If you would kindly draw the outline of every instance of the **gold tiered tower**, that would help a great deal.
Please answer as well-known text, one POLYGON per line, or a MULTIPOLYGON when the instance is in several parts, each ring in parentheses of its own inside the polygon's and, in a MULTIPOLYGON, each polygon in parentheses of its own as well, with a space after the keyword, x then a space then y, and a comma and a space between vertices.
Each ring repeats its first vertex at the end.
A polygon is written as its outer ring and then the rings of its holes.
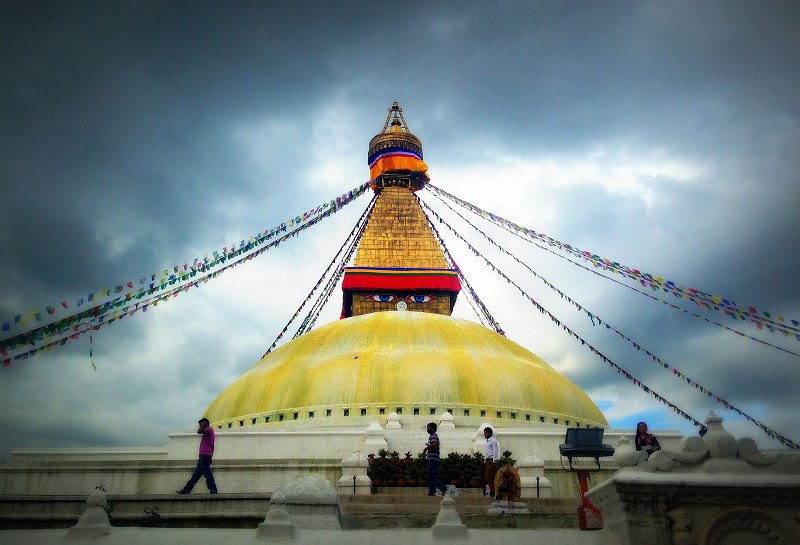
POLYGON ((420 141, 408 128, 399 105, 395 102, 391 107, 382 131, 371 140, 368 157, 374 189, 379 195, 359 245, 353 267, 346 269, 343 284, 344 297, 343 318, 387 310, 406 310, 451 315, 460 286, 456 272, 448 267, 441 246, 434 236, 413 192, 423 188, 427 180, 427 166, 422 160, 422 146, 420 141))
POLYGON ((446 411, 452 413, 456 426, 477 426, 488 420, 498 427, 555 425, 608 426, 603 414, 582 390, 527 349, 476 323, 450 316, 460 285, 456 272, 449 268, 442 251, 414 195, 428 180, 420 140, 410 132, 397 102, 391 106, 383 130, 370 141, 368 161, 378 198, 360 242, 353 266, 346 269, 343 284, 343 319, 311 331, 269 353, 210 404, 206 415, 218 428, 263 427, 361 427, 375 420, 385 424, 389 413, 396 412, 409 422, 419 419, 419 426, 446 411))

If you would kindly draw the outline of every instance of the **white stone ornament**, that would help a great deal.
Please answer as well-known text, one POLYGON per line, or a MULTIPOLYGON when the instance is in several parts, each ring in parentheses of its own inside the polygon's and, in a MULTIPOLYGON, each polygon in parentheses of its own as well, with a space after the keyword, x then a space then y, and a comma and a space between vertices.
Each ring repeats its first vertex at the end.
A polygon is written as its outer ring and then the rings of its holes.
POLYGON ((270 507, 263 522, 259 524, 256 536, 258 538, 273 541, 280 541, 293 540, 295 533, 291 518, 286 509, 286 496, 281 492, 276 492, 270 500, 270 507))
POLYGON ((612 460, 621 467, 632 467, 644 463, 647 459, 647 453, 643 451, 636 451, 630 439, 626 436, 622 436, 615 447, 615 449, 612 460))
POLYGON ((708 446, 702 438, 698 437, 691 437, 684 439, 681 451, 676 451, 662 450, 654 452, 646 461, 646 467, 651 471, 669 471, 684 464, 694 464, 705 458, 709 451, 708 446))
POLYGON ((450 430, 455 429, 454 417, 450 412, 446 411, 440 416, 438 428, 440 430, 450 430))
POLYGON ((397 310, 400 311, 406 311, 408 307, 407 303, 404 301, 399 301, 396 305, 397 310))
MULTIPOLYGON (((278 502, 286 503, 286 510, 290 517, 290 521, 294 528, 305 530, 342 530, 338 517, 339 511, 337 490, 324 476, 317 474, 305 474, 284 483, 274 492, 273 497, 278 497, 278 502)), ((284 516, 280 514, 275 516, 284 516)))
POLYGON ((337 483, 337 490, 340 495, 370 495, 372 483, 368 475, 368 464, 367 457, 359 451, 351 451, 341 460, 342 474, 337 483))
POLYGON ((548 478, 544 476, 545 465, 545 461, 537 456, 533 452, 524 454, 515 462, 514 467, 517 471, 520 477, 521 493, 521 498, 552 497, 552 482, 548 478))
POLYGON ((400 416, 395 412, 391 412, 388 416, 387 420, 386 429, 401 429, 400 416))
POLYGON ((86 508, 80 517, 76 525, 70 528, 67 533, 66 540, 78 539, 93 538, 105 535, 110 534, 112 530, 108 516, 105 510, 107 504, 106 495, 102 490, 96 489, 89 497, 85 503, 86 508))
POLYGON ((467 527, 461 521, 460 517, 455 508, 455 501, 452 496, 445 494, 440 505, 440 510, 435 523, 431 528, 434 539, 455 539, 467 537, 467 527))
POLYGON ((387 449, 388 445, 385 436, 385 430, 376 422, 370 423, 365 432, 365 440, 363 448, 364 455, 373 454, 378 454, 381 449, 387 449))

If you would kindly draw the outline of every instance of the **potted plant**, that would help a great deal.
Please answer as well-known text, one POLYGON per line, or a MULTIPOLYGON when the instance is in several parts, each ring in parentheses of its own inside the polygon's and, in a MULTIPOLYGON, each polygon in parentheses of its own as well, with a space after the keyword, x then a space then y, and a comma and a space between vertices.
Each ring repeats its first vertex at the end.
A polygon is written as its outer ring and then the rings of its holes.
POLYGON ((453 467, 447 470, 447 482, 455 486, 461 486, 461 474, 457 468, 453 467))
POLYGON ((368 475, 372 481, 374 487, 383 485, 386 486, 387 481, 391 472, 392 465, 391 460, 386 458, 387 452, 385 451, 381 451, 378 458, 373 457, 368 466, 368 475))
POLYGON ((501 458, 497 462, 496 466, 498 470, 504 465, 509 464, 513 466, 515 460, 511 458, 512 452, 507 450, 502 453, 501 458))
POLYGON ((418 473, 416 470, 415 466, 411 465, 406 471, 406 482, 409 487, 413 487, 417 486, 418 482, 418 473))

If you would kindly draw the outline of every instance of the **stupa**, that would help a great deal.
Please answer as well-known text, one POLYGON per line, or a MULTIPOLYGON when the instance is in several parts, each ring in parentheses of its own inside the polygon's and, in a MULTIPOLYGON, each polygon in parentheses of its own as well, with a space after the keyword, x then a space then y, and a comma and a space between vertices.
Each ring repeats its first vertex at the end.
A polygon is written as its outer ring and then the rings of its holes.
MULTIPOLYGON (((354 258, 343 274, 341 319, 318 327, 272 350, 210 403, 204 414, 217 430, 213 472, 222 493, 270 494, 290 479, 309 472, 321 475, 334 484, 347 477, 340 493, 370 494, 366 457, 382 450, 419 453, 424 445, 427 422, 438 422, 443 454, 481 452, 484 442, 482 427, 491 424, 504 449, 512 452, 531 482, 541 486, 533 494, 578 497, 578 487, 560 465, 558 448, 567 427, 608 427, 605 417, 585 392, 533 353, 481 324, 450 315, 462 287, 458 272, 449 266, 442 248, 427 221, 415 193, 424 189, 429 180, 420 140, 410 130, 396 101, 389 109, 383 128, 370 142, 368 154, 372 190, 377 194, 354 258)), ((83 495, 102 485, 110 495, 171 494, 196 464, 197 435, 189 428, 170 434, 167 446, 150 448, 16 449, 7 464, 0 464, 0 495, 83 495)), ((680 433, 659 431, 662 444, 677 443, 680 433)), ((606 437, 611 443, 625 433, 607 429, 606 437)))
POLYGON ((342 319, 309 332, 269 353, 211 403, 206 413, 213 426, 223 429, 253 426, 272 428, 304 428, 354 426, 384 420, 392 413, 403 416, 404 424, 422 428, 434 416, 447 412, 453 417, 455 426, 473 429, 489 419, 495 427, 539 426, 543 424, 607 427, 607 421, 599 409, 581 389, 534 354, 505 337, 481 325, 450 315, 461 287, 456 270, 449 268, 440 244, 431 229, 414 193, 423 189, 428 181, 420 140, 409 129, 397 101, 389 109, 383 130, 370 141, 368 157, 372 187, 378 196, 357 251, 354 264, 344 272, 342 319))
POLYGON ((369 144, 372 187, 378 195, 354 261, 343 277, 342 319, 300 336, 266 355, 213 401, 205 413, 218 431, 213 465, 220 495, 189 498, 173 493, 195 466, 198 440, 193 430, 172 433, 165 448, 16 449, 10 462, 0 463, 0 542, 52 544, 93 536, 107 544, 198 542, 252 543, 255 539, 304 543, 439 543, 443 537, 473 543, 677 544, 794 543, 799 531, 800 454, 759 452, 751 438, 736 439, 724 430, 720 416, 708 415, 708 435, 683 439, 677 431, 657 431, 663 449, 648 458, 631 446, 632 430, 605 430, 605 441, 619 446, 614 458, 592 475, 595 487, 586 494, 601 507, 609 522, 605 530, 579 533, 573 522, 579 495, 573 474, 560 463, 558 447, 568 427, 608 427, 603 414, 581 389, 525 348, 481 325, 450 316, 461 286, 457 272, 450 267, 414 195, 429 182, 420 140, 410 132, 398 103, 392 104, 382 131, 369 144), (483 447, 482 425, 492 425, 503 448, 514 451, 523 497, 533 509, 526 515, 486 514, 483 496, 440 499, 389 493, 372 495, 366 456, 382 449, 420 452, 428 421, 439 421, 443 454, 476 452, 483 447), (78 519, 83 499, 91 493, 83 515, 78 519), (133 525, 169 528, 118 528, 133 525), (106 509, 106 490, 114 509, 106 509))

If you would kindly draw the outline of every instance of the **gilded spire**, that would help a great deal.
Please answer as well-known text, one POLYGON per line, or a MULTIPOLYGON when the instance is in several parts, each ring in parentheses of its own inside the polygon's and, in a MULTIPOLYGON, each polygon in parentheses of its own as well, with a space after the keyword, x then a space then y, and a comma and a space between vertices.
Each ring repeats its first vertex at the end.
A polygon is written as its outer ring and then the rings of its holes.
POLYGON ((403 185, 415 189, 421 189, 428 180, 427 167, 423 160, 422 143, 409 129, 403 113, 403 109, 394 101, 388 112, 382 131, 372 138, 369 144, 368 155, 368 162, 370 169, 370 179, 374 181, 373 188, 384 187, 388 180, 394 185, 403 185))
POLYGON ((407 310, 450 315, 461 285, 455 270, 449 269, 439 242, 435 237, 413 192, 424 187, 428 180, 420 140, 409 131, 402 109, 395 100, 390 108, 382 131, 370 141, 369 159, 373 188, 379 195, 360 241, 353 266, 346 269, 343 284, 343 317, 389 310, 407 310))
POLYGON ((389 132, 387 128, 393 132, 403 132, 410 133, 410 131, 403 115, 403 110, 399 105, 397 101, 394 101, 392 106, 388 110, 387 117, 382 132, 383 133, 389 132))

